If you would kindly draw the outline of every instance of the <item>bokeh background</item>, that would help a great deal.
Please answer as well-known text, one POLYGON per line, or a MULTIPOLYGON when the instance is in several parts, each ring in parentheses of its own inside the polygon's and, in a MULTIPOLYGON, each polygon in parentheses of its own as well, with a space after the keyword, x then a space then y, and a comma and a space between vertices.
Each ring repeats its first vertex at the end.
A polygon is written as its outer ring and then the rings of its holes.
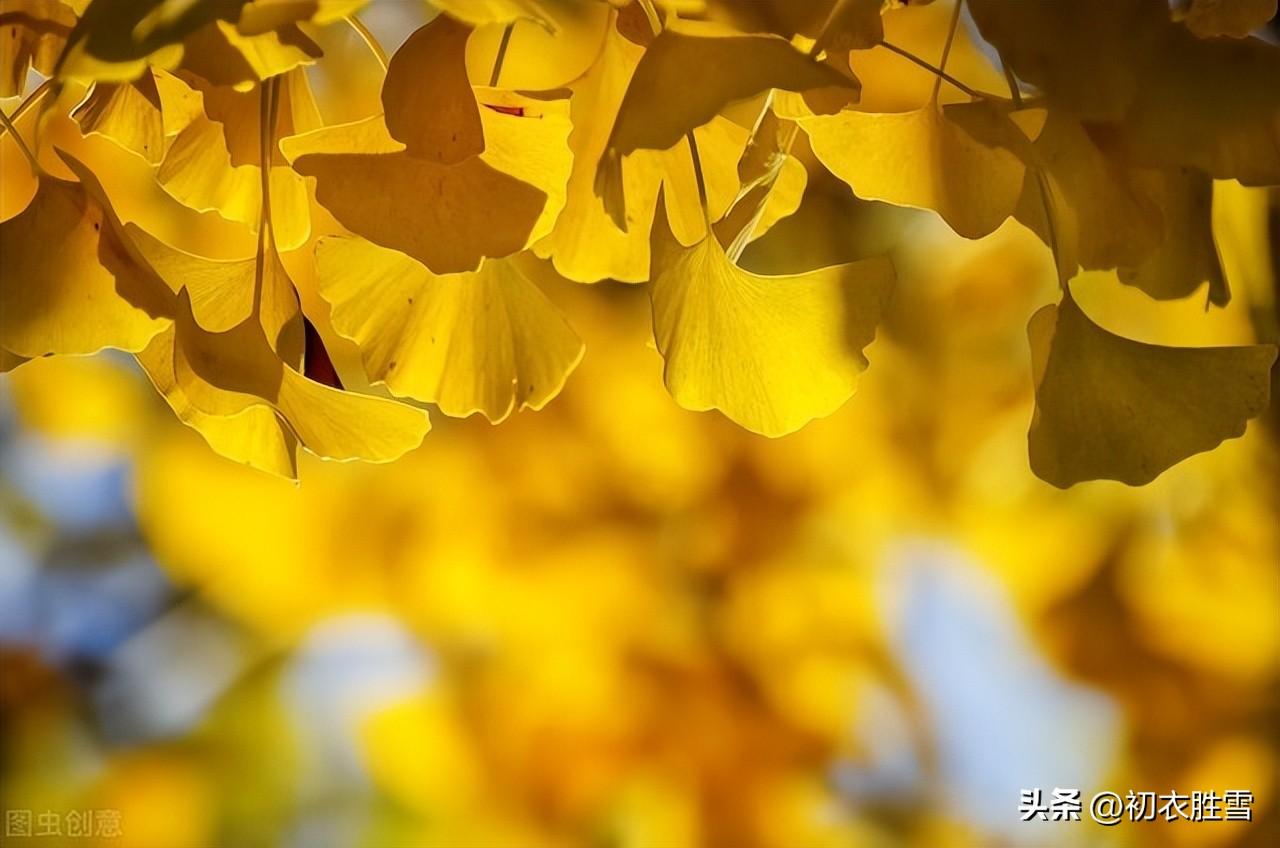
MULTIPOLYGON (((586 341, 587 357, 551 406, 498 425, 437 416, 423 448, 389 466, 303 462, 298 486, 224 461, 176 420, 126 356, 35 361, 0 379, 0 802, 6 811, 118 810, 120 837, 23 839, 11 843, 206 848, 225 846, 512 848, 823 848, 841 846, 1275 846, 1280 839, 1280 415, 1253 422, 1244 437, 1180 464, 1141 490, 1103 481, 1057 491, 1028 471, 1025 440, 1033 405, 1026 320, 1058 295, 1051 255, 1015 221, 980 242, 960 240, 932 215, 862 202, 814 168, 802 210, 748 250, 743 264, 767 273, 891 252, 901 285, 856 397, 836 415, 776 441, 748 434, 716 415, 680 411, 664 392, 644 288, 538 280, 586 341), (1120 824, 1020 822, 1021 789, 1252 791, 1253 822, 1120 824)), ((1203 295, 1160 304, 1100 273, 1076 281, 1075 296, 1100 325, 1132 337, 1183 344, 1245 343, 1274 331, 1274 290, 1234 278, 1231 306, 1206 313, 1203 295)), ((408 4, 376 3, 366 20, 391 50, 415 25, 408 4)), ((1269 201, 1230 183, 1217 186, 1214 220, 1225 243, 1239 208, 1269 201)), ((900 93, 915 85, 909 69, 872 50, 858 74, 892 76, 900 93)))

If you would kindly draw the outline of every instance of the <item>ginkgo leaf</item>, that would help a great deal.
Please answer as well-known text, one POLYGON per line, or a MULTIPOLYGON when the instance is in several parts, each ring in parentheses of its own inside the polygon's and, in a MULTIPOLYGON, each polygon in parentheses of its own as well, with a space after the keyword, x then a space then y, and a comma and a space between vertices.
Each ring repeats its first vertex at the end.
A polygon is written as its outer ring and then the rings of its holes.
POLYGON ((89 196, 83 185, 42 175, 36 195, 23 212, 0 225, 0 253, 5 265, 0 280, 0 345, 13 354, 30 357, 52 354, 90 354, 109 347, 133 352, 141 350, 165 325, 164 317, 152 307, 157 282, 147 269, 139 267, 123 248, 111 220, 99 201, 89 196))
POLYGON ((24 91, 28 78, 28 71, 33 68, 45 77, 52 76, 58 59, 76 23, 75 11, 59 0, 6 0, 0 7, 0 100, 20 95, 24 91))
POLYGON ((111 139, 122 147, 140 156, 153 165, 159 164, 166 151, 166 137, 161 98, 152 72, 147 72, 131 83, 105 83, 95 86, 84 103, 73 114, 85 134, 98 133, 111 139))
POLYGON ((232 460, 266 472, 290 479, 297 478, 297 438, 274 410, 265 405, 250 406, 235 415, 221 416, 207 414, 191 403, 179 386, 174 372, 175 330, 171 325, 135 357, 157 390, 182 422, 200 433, 214 451, 232 460))
POLYGON ((1016 145, 1021 133, 1002 111, 983 103, 963 104, 941 107, 932 102, 913 112, 880 114, 851 111, 800 118, 799 123, 808 136, 815 155, 826 168, 849 185, 857 197, 936 211, 958 234, 976 239, 992 232, 1015 210, 1022 190, 1026 165, 1008 148, 1016 145), (1006 146, 988 146, 969 130, 974 123, 986 124, 986 134, 1010 139, 1006 146), (962 116, 963 125, 952 116, 962 116))
POLYGON ((1277 15, 1277 0, 1191 0, 1182 18, 1183 24, 1198 37, 1206 38, 1224 35, 1239 38, 1247 36, 1265 25, 1277 15))
POLYGON ((1213 449, 1222 441, 1244 435, 1247 421, 1268 408, 1270 370, 1277 356, 1273 345, 1203 348, 1176 348, 1143 343, 1115 335, 1090 321, 1067 291, 1059 305, 1042 308, 1030 321, 1029 332, 1035 367, 1036 409, 1029 435, 1031 468, 1042 479, 1062 489, 1087 480, 1110 479, 1137 486, 1146 484, 1173 465, 1195 454, 1213 449))
POLYGON ((181 69, 192 72, 213 85, 228 86, 247 91, 258 83, 314 63, 323 54, 318 45, 291 22, 273 30, 253 35, 243 35, 231 21, 217 20, 189 35, 185 40, 181 69))
POLYGON ((69 37, 66 50, 60 59, 57 71, 61 77, 89 82, 126 82, 141 76, 152 64, 171 71, 183 57, 182 40, 216 20, 235 21, 244 0, 94 0, 86 9, 69 37))
MULTIPOLYGON (((680 139, 667 151, 637 151, 621 161, 621 189, 625 197, 625 227, 617 226, 593 188, 597 166, 606 151, 612 120, 643 51, 619 32, 615 23, 610 26, 599 56, 587 74, 572 84, 570 145, 573 159, 565 206, 550 234, 532 247, 537 256, 550 258, 561 276, 589 284, 608 278, 631 283, 649 279, 650 233, 660 190, 664 188, 666 211, 678 238, 687 245, 702 239, 706 232, 688 140, 680 139)), ((725 118, 718 117, 694 131, 704 178, 710 214, 716 219, 725 213, 736 198, 740 187, 736 167, 749 133, 725 118)))
POLYGON ((1076 119, 1056 112, 1049 116, 1034 145, 1033 165, 1046 175, 1054 219, 1052 228, 1046 217, 1044 188, 1030 175, 1025 181, 1015 216, 1051 246, 1056 237, 1064 279, 1075 275, 1076 268, 1105 269, 1142 264, 1157 248, 1164 237, 1164 216, 1148 185, 1129 169, 1111 151, 1103 150, 1076 119))
POLYGON ((1224 307, 1231 297, 1223 275, 1212 233, 1212 182, 1206 175, 1188 172, 1146 173, 1137 176, 1148 185, 1149 195, 1155 198, 1163 215, 1162 239, 1157 247, 1139 262, 1129 267, 1120 267, 1120 282, 1137 287, 1156 299, 1175 299, 1189 296, 1205 282, 1209 283, 1208 300, 1215 305, 1224 307))
POLYGON ((259 323, 251 319, 223 333, 210 333, 199 327, 191 313, 188 295, 184 290, 178 297, 174 354, 175 380, 185 396, 199 411, 220 416, 238 415, 251 408, 266 405, 278 411, 303 446, 320 457, 339 460, 391 461, 419 444, 429 428, 426 412, 391 400, 343 391, 312 381, 284 363, 272 349, 259 323))
POLYGON ((868 364, 862 350, 873 340, 896 278, 891 262, 881 257, 794 275, 771 277, 752 274, 732 264, 717 240, 709 237, 689 248, 674 240, 661 216, 655 228, 654 278, 651 290, 656 344, 665 361, 664 381, 677 404, 694 411, 717 409, 747 430, 771 437, 782 436, 835 411, 855 392, 857 380, 868 364))
POLYGON ((484 151, 485 140, 479 107, 467 76, 465 53, 470 29, 445 16, 440 16, 414 32, 391 59, 382 93, 387 129, 392 137, 404 144, 407 154, 445 165, 454 164, 484 151))
POLYGON ((630 80, 607 144, 607 158, 618 158, 640 149, 667 150, 690 130, 706 123, 727 104, 773 89, 800 91, 831 87, 845 90, 853 100, 860 88, 851 73, 846 76, 800 52, 785 40, 771 35, 699 35, 677 29, 665 28, 645 51, 630 80), (708 75, 702 71, 707 68, 725 70, 708 75), (688 84, 696 78, 700 84, 688 84))
POLYGON ((1280 48, 1257 39, 1201 39, 1170 19, 1167 4, 1153 0, 1079 0, 1073 3, 1012 3, 1001 0, 974 0, 967 4, 980 30, 1018 77, 1040 87, 1051 105, 1090 123, 1108 123, 1126 157, 1136 166, 1164 168, 1193 167, 1220 179, 1236 179, 1251 185, 1280 183, 1280 64, 1280 48))
POLYGON ((527 91, 549 91, 567 86, 585 73, 596 59, 615 13, 610 3, 589 2, 551 6, 547 10, 552 23, 548 28, 531 21, 519 20, 509 25, 493 24, 478 26, 469 38, 467 45, 467 68, 471 78, 511 90, 527 91), (494 69, 500 71, 495 80, 494 69))
POLYGON ((401 143, 390 137, 381 116, 288 139, 281 145, 299 173, 316 179, 316 198, 343 226, 373 242, 410 255, 438 274, 476 270, 483 258, 498 258, 516 253, 550 229, 564 202, 564 183, 573 163, 566 141, 570 128, 562 101, 541 101, 506 92, 485 92, 498 108, 481 108, 486 145, 485 153, 448 166, 408 154, 401 143))
POLYGON ((165 244, 131 223, 125 226, 125 234, 147 263, 175 294, 186 290, 193 318, 201 328, 212 333, 227 332, 256 314, 271 346, 283 361, 298 366, 302 365, 303 337, 299 304, 293 286, 275 250, 267 249, 261 257, 257 255, 235 260, 214 260, 192 254, 165 244))
MULTIPOLYGON (((259 92, 239 93, 225 89, 203 91, 204 112, 191 120, 172 140, 157 173, 157 179, 170 195, 195 211, 216 211, 226 219, 242 223, 257 231, 262 213, 262 146, 261 97, 259 92)), ((305 243, 311 234, 310 197, 304 180, 291 168, 273 146, 269 173, 272 220, 276 242, 283 251, 293 250, 305 243)), ((318 122, 304 74, 297 72, 282 77, 281 98, 272 135, 273 139, 312 129, 318 122)))
POLYGON ((448 415, 461 417, 480 412, 496 424, 518 408, 540 409, 556 395, 583 355, 584 345, 557 310, 512 259, 486 261, 477 272, 437 276, 411 258, 360 239, 321 239, 316 252, 321 294, 331 304, 334 329, 359 345, 369 379, 385 383, 395 394, 435 403, 448 415))

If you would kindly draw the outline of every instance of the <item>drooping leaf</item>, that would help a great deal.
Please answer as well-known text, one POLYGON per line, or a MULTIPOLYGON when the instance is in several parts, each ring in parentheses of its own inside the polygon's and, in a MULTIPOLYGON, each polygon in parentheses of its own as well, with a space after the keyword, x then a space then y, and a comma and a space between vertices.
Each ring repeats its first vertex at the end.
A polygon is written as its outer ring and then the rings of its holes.
POLYGON ((570 128, 562 101, 541 101, 506 92, 485 92, 498 108, 481 108, 486 152, 449 166, 411 155, 388 133, 382 117, 323 130, 284 141, 283 148, 300 174, 316 178, 316 198, 349 230, 373 242, 409 254, 436 273, 455 273, 477 269, 484 258, 500 258, 517 252, 550 230, 564 202, 563 186, 573 162, 566 143, 570 128))
POLYGON ((1101 147, 1075 118, 1057 112, 1050 114, 1033 146, 1032 166, 1046 177, 1043 186, 1033 173, 1027 176, 1015 215, 1052 247, 1055 238, 1064 280, 1074 276, 1077 268, 1108 269, 1120 266, 1135 267, 1149 259, 1164 237, 1164 216, 1149 183, 1125 166, 1114 153, 1101 147), (1052 224, 1047 220, 1046 201, 1051 204, 1052 224))
POLYGON ((974 239, 991 233, 1015 211, 1022 188, 1026 165, 1011 149, 1027 141, 1003 112, 983 102, 942 107, 932 103, 910 113, 880 114, 846 111, 833 115, 810 116, 799 119, 817 157, 827 169, 849 185, 858 197, 936 211, 960 235, 974 239), (970 130, 970 124, 985 124, 986 135, 1008 139, 1004 146, 987 145, 970 130))
POLYGON ((219 20, 234 22, 238 16, 244 0, 94 0, 85 10, 68 39, 67 49, 61 58, 57 70, 61 77, 89 82, 126 82, 141 76, 151 64, 172 71, 183 57, 183 40, 205 26, 219 20))
POLYGON ((191 313, 189 297, 185 289, 178 296, 173 362, 176 385, 195 408, 209 416, 236 416, 258 406, 276 410, 304 447, 321 457, 338 460, 391 461, 419 444, 430 426, 425 412, 390 400, 338 390, 310 380, 283 361, 271 346, 260 323, 253 318, 222 333, 210 333, 199 326, 191 313))
POLYGON ((1119 277, 1122 282, 1139 288, 1156 299, 1174 299, 1188 296, 1208 281, 1208 300, 1216 306, 1225 306, 1230 299, 1230 293, 1223 275, 1212 233, 1212 182, 1206 175, 1188 172, 1143 173, 1137 176, 1151 186, 1148 190, 1163 212, 1163 233, 1159 246, 1140 262, 1130 267, 1121 267, 1119 277))
POLYGON ((517 260, 489 260, 478 271, 437 276, 409 257, 359 239, 323 239, 316 250, 321 294, 331 303, 334 328, 359 346, 369 379, 385 383, 395 394, 435 403, 448 415, 463 417, 479 411, 495 424, 521 408, 540 409, 557 394, 582 357, 584 345, 544 294, 521 271, 517 260))
POLYGON ((108 347, 139 352, 165 325, 164 316, 154 308, 157 282, 147 269, 138 266, 122 245, 113 221, 96 198, 92 197, 82 185, 42 175, 35 197, 22 213, 0 224, 0 252, 5 266, 0 279, 0 345, 11 353, 30 358, 50 354, 90 354, 108 347))
POLYGON ((665 360, 664 380, 670 393, 680 406, 697 411, 717 409, 748 430, 772 437, 784 435, 835 411, 853 394, 859 376, 868 364, 863 350, 874 338, 895 278, 891 262, 881 257, 789 276, 769 277, 752 274, 734 266, 716 239, 708 237, 690 248, 677 243, 660 215, 655 231, 654 279, 651 290, 656 343, 665 360))
POLYGON ((256 315, 271 346, 283 360, 297 367, 302 363, 303 335, 298 301, 293 285, 274 250, 237 260, 212 260, 169 246, 132 224, 125 226, 126 235, 147 263, 175 294, 186 291, 193 319, 201 328, 213 333, 227 332, 256 315))
POLYGON ((192 404, 178 384, 173 363, 176 329, 171 325, 135 357, 155 387, 183 423, 200 433, 214 451, 232 460, 266 472, 290 479, 297 478, 297 438, 275 410, 265 405, 250 406, 235 414, 226 416, 210 415, 192 404))
POLYGON ((315 63, 322 53, 318 45, 295 24, 287 23, 276 29, 253 35, 243 35, 231 21, 218 20, 195 31, 184 40, 181 70, 192 73, 213 85, 231 87, 247 92, 256 85, 269 79, 315 63))
POLYGON ((710 35, 670 28, 663 30, 647 48, 633 74, 618 112, 607 146, 607 158, 616 159, 638 150, 665 150, 679 141, 687 132, 710 121, 725 105, 772 89, 803 91, 830 87, 844 90, 850 100, 855 99, 859 88, 857 80, 805 55, 781 38, 767 35, 710 35), (724 69, 707 75, 704 69, 724 69))
POLYGON ((153 165, 159 164, 166 151, 166 136, 162 112, 162 105, 153 74, 149 71, 131 83, 106 83, 95 86, 87 100, 77 109, 74 115, 85 134, 98 133, 110 138, 121 146, 144 158, 153 165))
POLYGON ((1237 179, 1249 185, 1280 183, 1280 48, 1257 39, 1200 39, 1172 19, 1164 0, 1079 0, 1073 3, 1012 3, 1001 0, 975 0, 967 4, 981 32, 1018 77, 1042 89, 1051 105, 1087 122, 1108 124, 1121 150, 1134 166, 1161 168, 1193 167, 1220 179, 1237 179))
POLYGON ((1028 328, 1035 368, 1036 410, 1029 434, 1030 465, 1038 477, 1062 489, 1087 480, 1110 479, 1137 486, 1146 484, 1168 468, 1194 454, 1213 449, 1224 440, 1243 435, 1247 421, 1268 408, 1270 371, 1276 357, 1275 345, 1204 348, 1177 348, 1142 343, 1113 334, 1090 321, 1067 291, 1059 305, 1045 307, 1032 318, 1028 328))
MULTIPOLYGON (((196 211, 215 210, 226 219, 239 222, 257 231, 262 214, 262 177, 263 157, 260 91, 238 92, 226 88, 201 90, 203 113, 196 116, 171 140, 156 177, 170 195, 196 211)), ((268 152, 272 220, 276 241, 283 251, 295 249, 308 240, 311 226, 310 199, 305 183, 273 145, 268 152)), ((313 130, 319 122, 304 74, 295 71, 282 77, 281 98, 271 136, 277 138, 313 130)))
MULTIPOLYGON (((619 227, 608 213, 593 187, 598 163, 605 154, 613 118, 644 50, 624 37, 612 23, 600 53, 589 72, 572 84, 570 145, 573 155, 572 172, 567 185, 567 202, 550 235, 533 245, 536 255, 551 259, 560 275, 583 283, 608 279, 637 283, 649 279, 650 233, 660 190, 664 189, 666 212, 679 240, 689 245, 705 235, 705 219, 701 210, 690 148, 683 138, 664 151, 636 151, 621 162, 621 191, 625 196, 625 226, 619 227)), ((707 191, 709 211, 715 219, 723 215, 738 194, 739 186, 735 165, 746 143, 747 131, 719 116, 694 132, 707 191)))
POLYGON ((404 144, 407 154, 444 165, 454 164, 484 151, 485 141, 479 107, 467 76, 465 52, 470 29, 445 16, 440 16, 414 32, 391 59, 382 93, 387 129, 392 137, 404 144))

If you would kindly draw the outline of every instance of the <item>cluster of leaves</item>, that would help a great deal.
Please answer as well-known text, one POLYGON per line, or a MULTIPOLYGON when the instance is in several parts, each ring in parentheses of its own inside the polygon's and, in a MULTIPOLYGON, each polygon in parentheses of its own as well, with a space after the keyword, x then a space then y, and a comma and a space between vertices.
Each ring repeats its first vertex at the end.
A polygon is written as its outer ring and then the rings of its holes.
POLYGON ((893 263, 881 256, 786 276, 761 276, 740 266, 743 249, 800 206, 809 174, 792 149, 802 136, 819 164, 863 198, 934 211, 959 235, 980 239, 1015 217, 1052 249, 1062 297, 1030 321, 1037 409, 1029 437, 1032 470, 1055 486, 1104 477, 1142 485, 1179 461, 1236 436, 1267 407, 1275 347, 1171 348, 1119 337, 1093 322, 1073 299, 1069 282, 1079 270, 1117 269, 1119 280, 1159 299, 1186 298, 1207 282, 1211 306, 1230 298, 1208 224, 1213 180, 1280 185, 1280 49, 1247 35, 1274 15, 1274 2, 1194 0, 1172 11, 1163 0, 957 1, 937 64, 885 41, 882 18, 905 4, 878 0, 707 0, 435 0, 441 13, 412 34, 389 61, 357 17, 361 0, 0 0, 0 98, 22 94, 29 66, 47 77, 4 122, 4 189, 0 196, 0 364, 116 348, 133 354, 177 415, 223 455, 284 476, 295 476, 299 448, 330 459, 393 460, 420 443, 429 428, 425 402, 454 417, 480 412, 493 421, 552 400, 581 359, 585 346, 536 283, 540 275, 647 284, 667 390, 682 408, 719 411, 750 431, 779 437, 835 410, 851 397, 894 287, 893 263), (322 116, 313 93, 317 69, 340 81, 346 59, 322 46, 337 33, 358 33, 386 69, 376 109, 351 121, 322 116), (936 75, 930 99, 912 111, 870 111, 850 56, 878 46, 895 50, 936 75), (946 72, 949 52, 966 11, 1007 80, 1007 93, 983 91, 946 72), (253 233, 247 256, 182 244, 177 208, 253 233), (55 140, 60 119, 129 153, 134 186, 55 140), (333 336, 356 345, 370 393, 339 377, 328 352, 333 336), (497 44, 487 85, 476 84, 467 53, 481 39, 497 44), (535 73, 504 74, 505 58, 533 50, 535 73), (742 100, 760 105, 749 128, 725 115, 742 100), (142 185, 160 189, 165 201, 135 202, 142 185))

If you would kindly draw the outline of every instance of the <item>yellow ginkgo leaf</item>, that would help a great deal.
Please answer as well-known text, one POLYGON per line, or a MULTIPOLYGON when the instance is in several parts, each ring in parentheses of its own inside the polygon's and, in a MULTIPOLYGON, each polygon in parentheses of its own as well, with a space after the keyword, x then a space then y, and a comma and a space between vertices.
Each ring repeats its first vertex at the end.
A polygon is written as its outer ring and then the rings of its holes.
POLYGON ((525 242, 526 247, 550 233, 567 202, 567 186, 574 163, 568 140, 572 129, 569 100, 562 98, 541 99, 503 90, 480 87, 475 90, 482 101, 481 117, 487 144, 480 160, 503 173, 534 187, 546 194, 546 201, 525 242))
POLYGON ((857 80, 813 59, 775 35, 752 35, 696 34, 693 30, 665 28, 646 49, 631 78, 607 144, 607 158, 615 159, 640 149, 665 150, 676 143, 690 130, 706 123, 726 105, 772 89, 803 91, 824 88, 840 88, 853 100, 859 89, 857 80), (705 69, 717 69, 716 73, 706 74, 705 69))
POLYGON ((209 415, 192 404, 179 386, 174 372, 175 330, 171 325, 135 357, 157 390, 182 422, 200 433, 214 451, 232 460, 269 473, 291 479, 297 476, 297 438, 274 410, 265 405, 251 405, 237 414, 227 416, 209 415))
POLYGON ((896 277, 891 263, 883 257, 793 275, 770 277, 752 274, 735 266, 714 237, 687 248, 674 241, 661 215, 655 228, 654 279, 651 290, 656 343, 665 360, 664 381, 673 398, 684 408, 699 411, 718 409, 744 428, 771 437, 782 436, 835 411, 855 392, 857 380, 868 364, 862 350, 873 340, 896 277))
POLYGON ((1124 155, 1136 166, 1163 168, 1193 167, 1220 179, 1236 179, 1250 185, 1276 184, 1280 177, 1280 48, 1257 39, 1200 38, 1171 18, 1167 4, 1146 0, 1077 0, 1073 3, 1009 2, 1002 0, 973 0, 967 4, 978 27, 1017 76, 1043 90, 1049 104, 1089 123, 1108 123, 1124 155))
POLYGON ((479 106, 468 79, 465 58, 469 29, 446 16, 439 16, 412 34, 391 59, 382 93, 387 128, 392 137, 403 143, 408 154, 448 166, 480 153, 486 148, 479 106))
POLYGON ((80 184, 43 176, 34 198, 22 213, 0 224, 0 255, 5 263, 0 279, 0 347, 25 358, 53 354, 89 354, 108 347, 131 351, 141 350, 165 325, 164 315, 155 307, 158 280, 135 262, 122 245, 113 221, 100 203, 80 184))
MULTIPOLYGON (((156 176, 168 194, 196 211, 216 210, 223 218, 244 224, 257 231, 262 213, 262 153, 261 90, 243 93, 225 89, 203 89, 204 113, 193 118, 171 141, 156 176)), ((270 150, 270 184, 272 221, 275 239, 281 250, 289 251, 303 245, 311 235, 310 199, 305 182, 272 146, 270 150)), ((313 130, 319 122, 304 73, 297 70, 282 77, 280 101, 272 135, 273 139, 313 130)))
POLYGON ((1225 306, 1230 299, 1230 293, 1223 275, 1212 233, 1212 181, 1202 173, 1187 172, 1144 172, 1136 177, 1148 186, 1148 193, 1158 204, 1163 213, 1162 241, 1150 254, 1134 265, 1120 268, 1119 279, 1126 284, 1136 286, 1154 298, 1163 300, 1187 297, 1208 281, 1208 300, 1216 306, 1225 306))
POLYGON ((1050 115, 1034 144, 1033 166, 1040 169, 1047 181, 1044 186, 1030 174, 1025 181, 1015 216, 1051 246, 1056 238, 1064 279, 1074 276, 1077 266, 1087 269, 1108 269, 1120 266, 1136 266, 1148 259, 1163 239, 1164 218, 1159 204, 1143 181, 1108 150, 1103 149, 1077 120, 1057 112, 1050 115), (1052 204, 1053 225, 1046 219, 1046 200, 1052 204))
MULTIPOLYGON (((618 227, 593 189, 597 166, 606 150, 612 121, 643 50, 610 25, 601 53, 586 75, 572 83, 570 144, 573 159, 565 206, 549 235, 535 244, 533 250, 539 257, 550 258, 560 274, 575 281, 591 283, 606 279, 641 283, 649 278, 650 232, 660 191, 665 187, 665 209, 680 242, 691 245, 705 236, 705 216, 701 209, 690 147, 684 138, 662 151, 639 150, 621 161, 621 190, 625 197, 625 227, 618 227)), ((735 166, 746 144, 748 131, 720 116, 694 131, 707 192, 710 214, 716 219, 725 213, 736 198, 740 187, 735 166)))
POLYGON ((551 229, 565 202, 565 183, 573 163, 567 142, 570 126, 563 100, 542 101, 512 93, 485 90, 481 116, 486 144, 485 153, 448 166, 408 154, 401 143, 391 137, 381 116, 284 140, 282 148, 300 173, 316 179, 316 198, 345 228, 375 243, 407 253, 438 274, 476 270, 484 258, 498 258, 516 253, 551 229))
POLYGON ((227 332, 248 320, 256 312, 270 345, 284 361, 301 366, 304 340, 298 301, 291 282, 275 251, 268 249, 262 254, 236 260, 212 260, 169 246, 131 223, 125 226, 126 236, 147 263, 175 294, 186 290, 194 320, 203 329, 213 333, 227 332))
POLYGON ((1280 47, 1255 38, 1201 40, 1177 25, 1167 24, 1145 69, 1138 94, 1125 115, 1118 132, 1123 151, 1137 164, 1163 168, 1194 168, 1218 179, 1235 179, 1249 185, 1272 185, 1280 183, 1280 76, 1280 47))
POLYGON ((231 416, 257 406, 267 406, 279 412, 302 446, 321 457, 338 460, 392 461, 419 444, 429 428, 426 412, 394 401, 340 390, 311 380, 284 363, 271 346, 260 324, 253 318, 223 333, 210 333, 199 327, 191 313, 188 294, 179 293, 173 361, 176 384, 193 406, 206 414, 231 416))
POLYGON ((217 20, 234 20, 239 14, 241 3, 237 0, 94 0, 85 10, 68 39, 67 47, 59 62, 57 70, 60 77, 88 82, 126 82, 141 76, 149 66, 158 66, 172 71, 183 58, 183 39, 217 20))
POLYGON ((992 232, 1015 211, 1022 188, 1026 165, 1008 148, 1017 146, 1020 132, 1003 112, 982 102, 941 107, 932 102, 913 112, 881 114, 850 111, 799 118, 799 123, 809 137, 815 155, 827 169, 850 186, 857 197, 936 211, 957 233, 968 238, 979 238, 992 232), (1003 137, 1009 139, 1007 146, 990 146, 970 132, 974 124, 986 125, 981 137, 1003 137))
POLYGON ((321 239, 316 253, 321 293, 331 304, 334 329, 359 345, 369 379, 385 383, 395 394, 435 403, 448 415, 461 417, 480 412, 496 424, 518 408, 541 409, 560 389, 583 355, 584 345, 544 294, 521 271, 517 259, 486 261, 477 272, 437 276, 409 257, 356 238, 321 239))
POLYGON ((555 5, 547 8, 552 26, 545 27, 531 21, 521 20, 513 22, 509 35, 505 24, 479 25, 467 42, 467 68, 472 80, 487 81, 510 90, 531 91, 548 91, 564 87, 584 74, 596 59, 612 21, 613 11, 610 3, 589 2, 571 5, 555 5), (494 79, 499 53, 502 57, 499 75, 494 79))
POLYGON ((75 11, 59 0, 6 0, 0 7, 0 100, 20 95, 24 91, 28 78, 28 71, 33 68, 45 77, 52 76, 56 63, 76 23, 75 11))
POLYGON ((195 74, 214 85, 233 87, 245 91, 266 80, 314 63, 323 52, 295 23, 286 23, 276 29, 253 35, 243 35, 231 21, 217 20, 194 32, 183 41, 184 53, 180 68, 195 74))
POLYGON ((102 83, 95 86, 86 100, 76 109, 74 116, 85 134, 96 133, 106 136, 124 148, 140 156, 153 165, 158 165, 166 153, 167 143, 161 97, 156 85, 154 73, 149 71, 136 80, 128 83, 102 83))
POLYGON ((1110 479, 1137 486, 1146 484, 1174 464, 1244 434, 1247 421, 1268 408, 1270 371, 1277 354, 1273 345, 1202 348, 1178 348, 1148 344, 1117 336, 1090 321, 1067 291, 1058 306, 1046 306, 1032 317, 1029 327, 1035 373, 1036 409, 1029 435, 1030 463, 1037 476, 1062 489, 1087 480, 1110 479))

